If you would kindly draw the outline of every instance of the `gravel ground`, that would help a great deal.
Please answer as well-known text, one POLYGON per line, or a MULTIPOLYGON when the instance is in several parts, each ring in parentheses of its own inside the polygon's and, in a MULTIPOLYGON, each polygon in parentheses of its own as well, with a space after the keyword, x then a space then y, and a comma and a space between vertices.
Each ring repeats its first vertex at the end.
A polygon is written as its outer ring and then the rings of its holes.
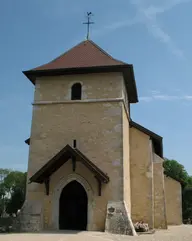
POLYGON ((147 235, 144 234, 137 237, 124 236, 107 234, 108 233, 92 232, 79 232, 51 233, 29 234, 31 233, 23 234, 1 234, 0 237, 0 241, 33 241, 31 240, 38 241, 124 241, 128 240, 139 241, 192 241, 192 225, 184 225, 180 226, 175 226, 171 227, 167 230, 160 231, 156 231, 155 234, 147 235))

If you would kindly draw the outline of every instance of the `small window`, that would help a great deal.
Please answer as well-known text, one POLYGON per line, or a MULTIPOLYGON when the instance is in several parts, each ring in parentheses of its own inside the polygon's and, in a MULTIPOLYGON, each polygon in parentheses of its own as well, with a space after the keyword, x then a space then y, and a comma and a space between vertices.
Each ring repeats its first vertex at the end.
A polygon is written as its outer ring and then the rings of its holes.
POLYGON ((81 100, 81 97, 82 87, 80 83, 77 83, 73 85, 71 89, 71 100, 81 100))

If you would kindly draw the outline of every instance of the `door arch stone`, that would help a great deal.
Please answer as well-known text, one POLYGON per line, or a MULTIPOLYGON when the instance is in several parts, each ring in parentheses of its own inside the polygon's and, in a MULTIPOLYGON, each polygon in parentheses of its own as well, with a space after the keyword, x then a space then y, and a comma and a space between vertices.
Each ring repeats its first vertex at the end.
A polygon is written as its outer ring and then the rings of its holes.
POLYGON ((73 173, 62 179, 59 182, 54 189, 52 196, 52 223, 53 229, 58 230, 59 230, 59 202, 61 194, 66 185, 68 185, 70 182, 75 181, 79 182, 85 190, 88 198, 88 203, 87 222, 87 230, 89 231, 93 230, 93 213, 94 197, 94 193, 91 187, 87 181, 81 176, 79 174, 73 173))

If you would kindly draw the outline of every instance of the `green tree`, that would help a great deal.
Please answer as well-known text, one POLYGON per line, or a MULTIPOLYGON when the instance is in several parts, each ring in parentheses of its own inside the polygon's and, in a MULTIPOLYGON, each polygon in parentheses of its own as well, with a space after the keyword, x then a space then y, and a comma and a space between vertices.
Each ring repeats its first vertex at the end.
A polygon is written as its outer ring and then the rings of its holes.
POLYGON ((26 184, 26 173, 25 173, 18 171, 11 171, 4 179, 4 185, 6 192, 11 194, 11 193, 16 190, 14 189, 17 187, 22 188, 20 189, 25 190, 26 184))
POLYGON ((9 173, 4 180, 4 184, 7 191, 10 195, 10 197, 7 203, 6 208, 6 212, 11 215, 17 213, 18 209, 22 209, 21 208, 25 200, 26 182, 27 173, 25 173, 17 171, 13 171, 9 173))
POLYGON ((4 181, 7 176, 10 172, 10 170, 8 169, 4 169, 0 168, 0 217, 1 217, 3 213, 6 208, 6 200, 7 202, 6 194, 6 190, 4 181))
POLYGON ((3 203, 1 198, 0 200, 0 218, 2 216, 4 209, 3 203))
POLYGON ((25 194, 21 188, 16 187, 12 193, 11 197, 8 201, 6 207, 6 212, 11 215, 16 214, 19 209, 21 209, 22 206, 25 200, 25 194))
POLYGON ((187 186, 189 181, 189 177, 188 174, 183 165, 182 165, 178 162, 175 160, 171 160, 165 159, 163 166, 164 166, 164 173, 165 175, 170 177, 180 182, 182 186, 183 187, 187 186))
POLYGON ((5 195, 6 192, 4 182, 5 179, 10 172, 10 170, 8 169, 4 169, 0 168, 0 199, 2 199, 5 195))
POLYGON ((0 169, 0 217, 5 210, 7 213, 12 215, 13 213, 16 214, 17 210, 21 208, 24 202, 25 198, 26 180, 27 174, 19 171, 13 171, 6 169, 0 169))
POLYGON ((192 220, 192 187, 185 187, 183 191, 183 219, 185 220, 189 219, 192 220))
POLYGON ((192 176, 189 176, 183 165, 182 165, 175 160, 171 160, 165 159, 164 164, 164 174, 180 182, 182 186, 182 206, 183 216, 183 220, 188 220, 188 219, 192 220, 192 176))
POLYGON ((192 176, 189 176, 188 178, 187 185, 188 187, 192 187, 192 176))

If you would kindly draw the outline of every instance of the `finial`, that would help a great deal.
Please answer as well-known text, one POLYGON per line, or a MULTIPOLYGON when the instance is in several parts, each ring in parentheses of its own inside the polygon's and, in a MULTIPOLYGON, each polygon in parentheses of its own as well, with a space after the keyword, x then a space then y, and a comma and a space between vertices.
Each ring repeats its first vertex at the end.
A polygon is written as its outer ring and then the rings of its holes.
POLYGON ((87 41, 89 39, 90 29, 90 24, 94 24, 95 23, 90 21, 92 16, 93 16, 92 12, 87 12, 87 19, 88 21, 82 24, 86 24, 87 26, 87 41))

